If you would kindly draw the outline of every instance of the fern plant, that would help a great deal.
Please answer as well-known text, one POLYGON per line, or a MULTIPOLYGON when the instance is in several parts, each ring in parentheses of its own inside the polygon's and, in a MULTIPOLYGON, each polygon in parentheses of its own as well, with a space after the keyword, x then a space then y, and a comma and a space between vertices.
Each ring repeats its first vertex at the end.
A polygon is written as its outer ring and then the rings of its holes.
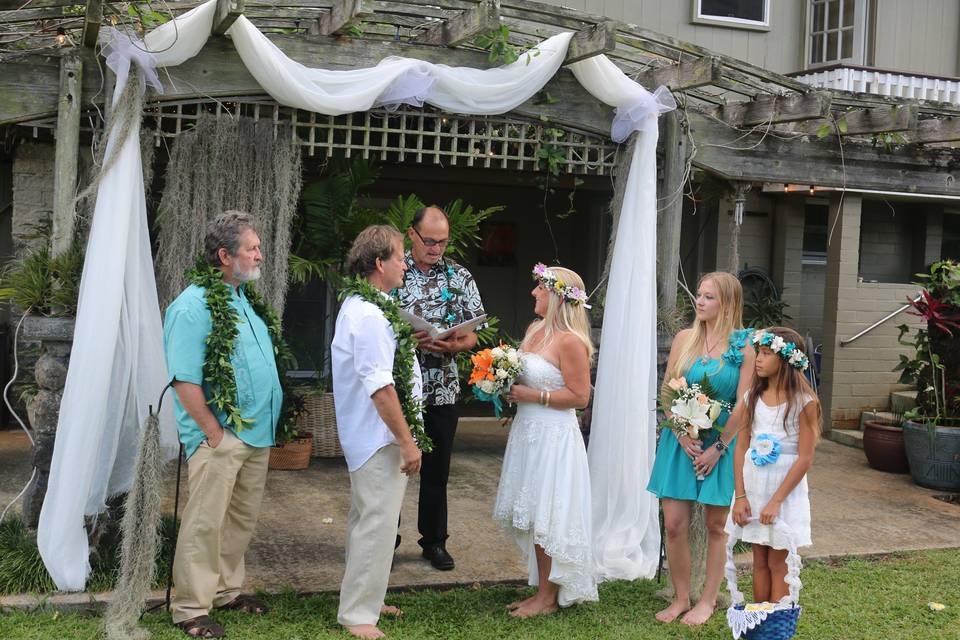
POLYGON ((83 251, 79 243, 74 243, 67 251, 56 257, 51 256, 49 248, 45 245, 10 261, 0 273, 0 302, 8 302, 37 315, 68 317, 76 315, 83 264, 83 251))

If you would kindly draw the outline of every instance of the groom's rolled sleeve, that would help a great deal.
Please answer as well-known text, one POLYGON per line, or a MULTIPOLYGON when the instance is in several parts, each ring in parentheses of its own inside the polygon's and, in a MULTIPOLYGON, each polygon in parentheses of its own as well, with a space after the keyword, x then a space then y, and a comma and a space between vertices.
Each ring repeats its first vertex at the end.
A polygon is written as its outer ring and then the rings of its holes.
POLYGON ((354 362, 358 376, 368 396, 372 396, 383 387, 394 384, 393 367, 395 344, 393 333, 386 320, 381 316, 367 316, 359 327, 355 327, 354 356, 354 362))

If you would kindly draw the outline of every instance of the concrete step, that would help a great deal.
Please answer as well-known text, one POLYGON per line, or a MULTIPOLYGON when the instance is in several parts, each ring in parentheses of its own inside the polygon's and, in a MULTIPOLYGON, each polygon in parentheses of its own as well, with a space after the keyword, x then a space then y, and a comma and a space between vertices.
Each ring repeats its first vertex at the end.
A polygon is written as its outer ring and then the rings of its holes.
POLYGON ((863 448, 863 432, 859 430, 849 429, 832 429, 829 433, 829 439, 840 444, 861 449, 863 448))
POLYGON ((901 414, 916 406, 917 390, 906 390, 894 392, 890 394, 890 411, 901 414))

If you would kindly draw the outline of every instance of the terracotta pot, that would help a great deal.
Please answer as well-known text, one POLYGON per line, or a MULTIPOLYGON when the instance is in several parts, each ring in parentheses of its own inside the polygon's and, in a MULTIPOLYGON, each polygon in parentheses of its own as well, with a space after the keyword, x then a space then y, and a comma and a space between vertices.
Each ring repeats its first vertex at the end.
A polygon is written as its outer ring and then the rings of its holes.
POLYGON ((951 492, 960 492, 960 427, 952 426, 932 426, 906 421, 903 427, 905 444, 911 475, 915 483, 923 487, 951 492))
POLYGON ((863 427, 863 447, 868 463, 872 468, 882 471, 894 473, 909 473, 909 467, 905 449, 902 427, 871 421, 865 421, 863 427))

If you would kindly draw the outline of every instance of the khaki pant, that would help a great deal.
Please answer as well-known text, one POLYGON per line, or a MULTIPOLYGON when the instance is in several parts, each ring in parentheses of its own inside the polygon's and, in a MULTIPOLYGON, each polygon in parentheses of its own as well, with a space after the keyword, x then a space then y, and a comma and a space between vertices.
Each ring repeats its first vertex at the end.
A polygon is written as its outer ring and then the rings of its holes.
POLYGON ((215 449, 202 443, 188 461, 189 496, 182 518, 177 543, 173 574, 176 591, 172 603, 172 620, 176 623, 209 613, 212 607, 227 604, 239 594, 245 576, 244 557, 259 515, 268 466, 269 448, 256 448, 243 443, 231 430, 225 430, 223 439, 215 449))
POLYGON ((340 593, 338 622, 345 626, 377 623, 388 584, 400 511, 408 477, 399 471, 402 461, 399 445, 391 444, 380 449, 359 469, 350 474, 352 500, 347 524, 346 567, 340 593))

